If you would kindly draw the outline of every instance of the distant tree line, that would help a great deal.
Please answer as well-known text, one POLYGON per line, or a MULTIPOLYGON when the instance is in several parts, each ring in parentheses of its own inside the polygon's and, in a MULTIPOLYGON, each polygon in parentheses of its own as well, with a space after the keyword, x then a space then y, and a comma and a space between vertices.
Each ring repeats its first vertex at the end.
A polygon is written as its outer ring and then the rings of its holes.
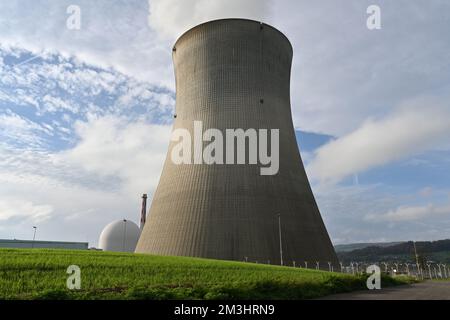
MULTIPOLYGON (((385 247, 377 246, 371 246, 346 252, 338 252, 339 259, 342 261, 377 261, 388 256, 392 258, 401 257, 415 261, 414 241, 409 241, 385 247)), ((431 241, 418 241, 415 243, 418 256, 422 265, 430 254, 436 252, 450 252, 450 239, 445 240, 431 241)))

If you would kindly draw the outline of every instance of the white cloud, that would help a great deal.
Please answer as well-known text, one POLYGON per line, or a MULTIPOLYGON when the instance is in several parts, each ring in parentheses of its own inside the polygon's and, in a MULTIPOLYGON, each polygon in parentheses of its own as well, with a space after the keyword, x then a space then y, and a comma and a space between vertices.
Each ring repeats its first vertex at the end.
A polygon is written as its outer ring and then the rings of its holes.
POLYGON ((311 175, 323 182, 336 182, 347 176, 367 170, 374 167, 382 165, 447 144, 450 133, 450 109, 448 105, 442 105, 430 98, 418 98, 399 107, 399 109, 382 119, 378 120, 369 119, 354 131, 326 144, 317 150, 314 160, 308 166, 308 170, 311 175))
MULTIPOLYGON (((18 66, 5 65, 5 73, 0 73, 0 105, 22 106, 26 107, 28 112, 35 112, 39 122, 39 117, 61 117, 61 121, 70 127, 73 123, 73 118, 85 118, 86 113, 94 113, 98 115, 113 114, 124 114, 131 118, 141 115, 144 108, 146 120, 159 123, 166 123, 171 121, 175 102, 172 91, 131 78, 113 69, 108 70, 95 68, 94 66, 81 63, 71 59, 67 59, 57 54, 53 54, 39 60, 18 66)), ((25 59, 31 52, 18 48, 12 50, 17 54, 19 59, 25 59)), ((0 54, 10 59, 13 54, 0 45, 0 54)), ((67 135, 60 135, 60 139, 67 139, 67 135)))
POLYGON ((124 107, 131 106, 137 103, 141 103, 145 104, 146 102, 150 101, 154 102, 155 107, 159 109, 162 113, 169 110, 172 114, 174 109, 175 103, 175 99, 172 95, 172 92, 158 92, 150 90, 151 89, 147 84, 143 83, 134 83, 132 82, 127 92, 122 95, 118 98, 117 104, 124 107))
POLYGON ((122 183, 122 192, 136 196, 149 190, 153 190, 156 186, 166 154, 170 135, 170 126, 150 124, 140 121, 130 123, 126 118, 113 116, 92 117, 86 122, 79 122, 74 126, 80 141, 76 146, 63 154, 63 159, 88 171, 100 175, 118 177, 122 183))
POLYGON ((29 238, 29 230, 31 222, 39 223, 39 236, 51 240, 66 240, 89 241, 91 245, 96 245, 99 233, 108 222, 116 219, 125 218, 137 221, 139 217, 140 197, 142 193, 148 193, 151 198, 157 184, 167 150, 170 134, 170 126, 149 124, 142 120, 132 122, 124 117, 110 115, 101 117, 91 116, 86 122, 78 121, 75 125, 78 141, 74 147, 66 151, 50 151, 17 149, 7 145, 0 145, 0 198, 4 202, 0 202, 0 238, 29 238))
POLYGON ((395 209, 387 212, 383 214, 370 214, 365 216, 365 219, 369 221, 377 221, 384 222, 382 221, 395 222, 402 222, 418 220, 429 218, 437 219, 445 216, 450 219, 450 206, 437 206, 430 204, 426 206, 402 206, 395 209))
POLYGON ((65 27, 68 16, 65 9, 73 3, 66 1, 36 0, 29 6, 18 0, 0 3, 0 23, 5 26, 0 29, 0 41, 4 47, 19 47, 27 49, 37 55, 44 55, 57 52, 66 57, 73 56, 81 61, 104 68, 112 67, 118 71, 139 80, 174 89, 175 84, 171 59, 171 48, 176 36, 199 23, 218 18, 241 17, 265 20, 270 11, 270 0, 252 0, 243 2, 239 0, 217 0, 213 1, 203 0, 178 1, 174 0, 149 0, 112 2, 104 0, 94 2, 87 0, 78 0, 77 4, 81 10, 82 25, 80 30, 70 30, 65 27))
POLYGON ((39 124, 9 111, 4 114, 0 114, 0 137, 3 143, 8 142, 12 143, 16 143, 22 145, 26 144, 27 145, 35 148, 40 147, 43 143, 44 139, 42 138, 42 134, 51 134, 51 129, 46 128, 39 124))
POLYGON ((431 196, 433 192, 433 188, 429 186, 422 188, 419 192, 419 194, 423 197, 429 197, 431 196))
POLYGON ((0 2, 0 42, 5 46, 16 46, 28 49, 38 55, 44 51, 57 52, 66 56, 72 55, 81 61, 102 67, 111 67, 134 78, 174 89, 174 79, 171 58, 171 47, 176 36, 198 23, 217 18, 230 17, 244 17, 266 21, 286 33, 294 47, 294 61, 292 73, 292 105, 295 125, 303 130, 340 136, 354 130, 367 116, 385 114, 391 107, 412 94, 437 91, 450 80, 449 44, 441 30, 447 28, 449 22, 442 15, 448 8, 449 4, 432 4, 425 6, 419 1, 409 1, 408 5, 391 1, 383 1, 383 23, 390 26, 376 32, 368 32, 365 22, 367 4, 362 1, 346 1, 344 5, 332 1, 320 1, 316 2, 291 0, 261 1, 156 0, 152 1, 142 0, 113 2, 105 0, 92 1, 84 0, 77 1, 82 13, 82 28, 78 32, 65 28, 67 16, 66 9, 70 1, 37 0, 27 6, 20 0, 0 2), (428 23, 424 17, 431 17, 435 23, 428 23))
POLYGON ((136 221, 138 217, 139 196, 134 199, 115 190, 99 179, 85 175, 75 167, 49 160, 55 157, 41 157, 35 153, 14 156, 14 165, 8 168, 0 167, 0 197, 2 201, 0 208, 2 214, 0 228, 0 238, 8 238, 29 239, 32 235, 31 225, 38 225, 38 239, 69 241, 89 241, 91 245, 95 245, 102 228, 113 219, 126 218, 136 221), (78 219, 71 219, 71 217, 78 217, 78 219))
POLYGON ((392 241, 443 239, 447 238, 450 230, 450 207, 446 204, 450 203, 447 195, 448 189, 434 189, 433 195, 427 198, 428 202, 436 205, 416 202, 424 199, 419 199, 416 192, 408 193, 386 184, 359 185, 345 186, 341 184, 335 185, 313 184, 312 188, 322 216, 334 244, 341 243, 392 241))
MULTIPOLYGON (((29 238, 32 222, 39 225, 38 235, 39 239, 58 240, 89 241, 92 246, 96 244, 101 229, 112 220, 125 218, 137 221, 139 217, 141 194, 148 193, 151 198, 159 178, 169 142, 170 126, 154 124, 150 122, 168 123, 174 100, 171 92, 126 76, 112 69, 99 69, 56 54, 52 54, 26 64, 13 66, 9 64, 3 65, 7 72, 0 74, 0 187, 1 211, 0 238, 29 238)), ((29 51, 13 48, 8 52, 3 45, 0 49, 0 56, 22 60, 30 55, 29 51)))
POLYGON ((43 205, 41 204, 37 205, 29 201, 22 199, 4 199, 0 199, 0 221, 8 220, 13 217, 22 219, 27 218, 34 222, 41 222, 49 218, 53 210, 52 206, 47 204, 43 205))
POLYGON ((402 100, 420 94, 438 94, 449 90, 450 72, 450 43, 441 30, 450 28, 450 20, 440 13, 450 11, 450 2, 435 2, 425 5, 420 0, 402 1, 376 0, 382 10, 382 30, 369 31, 366 26, 366 8, 374 2, 356 0, 340 2, 331 0, 317 1, 289 1, 277 0, 273 6, 275 13, 274 26, 283 31, 293 44, 294 52, 291 87, 293 115, 295 126, 305 131, 324 133, 335 136, 341 136, 352 131, 370 116, 379 116, 387 113, 402 100))
POLYGON ((87 0, 80 0, 76 3, 81 9, 82 26, 80 30, 70 30, 66 28, 66 21, 69 16, 66 12, 67 7, 73 3, 69 1, 38 0, 26 4, 19 0, 4 2, 0 2, 0 42, 5 46, 20 47, 32 51, 36 56, 48 52, 57 52, 66 57, 73 56, 81 61, 104 68, 113 67, 120 72, 134 77, 139 80, 150 81, 155 84, 173 87, 173 73, 171 65, 171 43, 157 40, 157 35, 148 25, 148 5, 146 0, 113 2, 106 0, 101 0, 94 2, 87 0))
POLYGON ((189 0, 185 1, 171 0, 149 0, 150 13, 149 18, 149 23, 159 34, 167 37, 173 40, 189 29, 203 22, 224 18, 246 18, 266 22, 270 15, 271 9, 272 1, 268 0, 216 0, 212 1, 208 0, 189 0))
POLYGON ((42 100, 44 104, 45 108, 47 112, 54 112, 61 109, 70 111, 74 113, 76 113, 79 111, 79 107, 74 105, 72 105, 58 97, 54 97, 49 95, 45 95, 42 100))

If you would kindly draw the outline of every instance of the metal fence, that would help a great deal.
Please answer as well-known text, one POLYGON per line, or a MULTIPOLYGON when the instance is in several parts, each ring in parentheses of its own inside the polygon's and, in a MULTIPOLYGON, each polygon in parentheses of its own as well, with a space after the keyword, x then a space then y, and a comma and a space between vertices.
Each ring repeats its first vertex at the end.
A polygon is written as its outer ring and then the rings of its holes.
MULTIPOLYGON (((360 262, 340 263, 339 266, 334 265, 330 262, 312 261, 284 261, 283 266, 298 268, 321 270, 357 275, 367 273, 367 268, 370 266, 375 265, 379 267, 381 272, 393 276, 405 275, 419 279, 450 279, 450 265, 443 263, 429 261, 425 264, 419 264, 411 262, 360 262)), ((270 260, 264 261, 252 261, 244 257, 243 262, 256 263, 271 264, 270 260)))
POLYGON ((351 273, 356 274, 365 272, 366 268, 370 265, 376 265, 380 267, 381 271, 392 276, 405 275, 417 278, 418 279, 450 279, 450 270, 449 266, 443 263, 433 262, 430 261, 423 265, 410 262, 382 262, 376 263, 356 262, 352 262, 347 266, 343 266, 341 263, 341 272, 351 273))

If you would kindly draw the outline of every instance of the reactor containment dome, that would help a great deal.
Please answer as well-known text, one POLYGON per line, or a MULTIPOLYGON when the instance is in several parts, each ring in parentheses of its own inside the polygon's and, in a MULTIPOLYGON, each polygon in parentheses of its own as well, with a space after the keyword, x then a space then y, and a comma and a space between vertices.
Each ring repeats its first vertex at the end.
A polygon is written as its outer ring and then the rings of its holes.
POLYGON ((119 220, 109 223, 103 230, 100 235, 99 242, 99 248, 105 251, 126 252, 134 252, 140 235, 140 229, 134 222, 124 219, 123 220, 119 220))

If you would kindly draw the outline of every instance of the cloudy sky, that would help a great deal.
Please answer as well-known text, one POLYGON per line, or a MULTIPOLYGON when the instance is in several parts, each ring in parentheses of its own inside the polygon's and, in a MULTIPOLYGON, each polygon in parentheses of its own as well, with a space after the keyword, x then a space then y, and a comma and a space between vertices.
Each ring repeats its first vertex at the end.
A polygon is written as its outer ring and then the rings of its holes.
POLYGON ((77 241, 89 241, 91 246, 96 246, 100 230, 110 221, 122 218, 138 221, 141 193, 152 196, 159 178, 170 134, 174 103, 174 82, 171 55, 172 44, 181 33, 199 23, 216 18, 243 17, 264 21, 275 26, 287 35, 294 47, 291 91, 293 116, 300 148, 315 195, 334 244, 365 241, 432 240, 450 237, 450 45, 450 3, 444 0, 348 1, 323 0, 317 1, 281 0, 277 1, 139 0, 125 1, 89 0, 12 0, 0 2, 0 238, 31 239, 33 232, 32 226, 38 225, 37 239, 77 241), (367 6, 377 4, 381 10, 381 30, 369 30, 366 25, 367 6), (81 29, 68 28, 73 11, 71 5, 80 7, 81 29))

